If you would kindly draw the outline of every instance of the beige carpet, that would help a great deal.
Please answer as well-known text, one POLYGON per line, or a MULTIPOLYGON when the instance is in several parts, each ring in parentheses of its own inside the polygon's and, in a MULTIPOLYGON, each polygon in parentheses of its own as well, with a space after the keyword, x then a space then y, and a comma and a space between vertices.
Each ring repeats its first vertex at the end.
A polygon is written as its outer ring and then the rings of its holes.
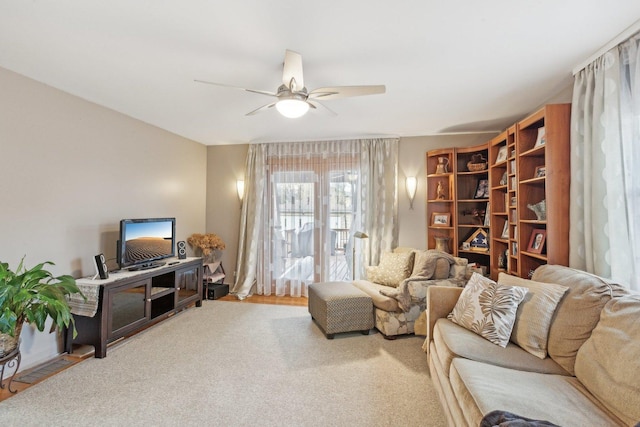
POLYGON ((428 374, 425 354, 421 351, 422 337, 407 336, 390 342, 377 333, 366 336, 357 333, 341 334, 328 341, 310 317, 306 308, 205 300, 202 307, 188 310, 110 349, 105 359, 90 359, 74 366, 0 403, 0 425, 5 426, 171 426, 175 425, 244 426, 445 426, 445 420, 428 374))

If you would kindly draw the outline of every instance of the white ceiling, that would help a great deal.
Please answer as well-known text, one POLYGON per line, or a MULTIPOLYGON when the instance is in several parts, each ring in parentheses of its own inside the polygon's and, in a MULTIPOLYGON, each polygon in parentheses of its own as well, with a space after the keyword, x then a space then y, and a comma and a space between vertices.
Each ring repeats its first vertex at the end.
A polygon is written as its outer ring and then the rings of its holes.
POLYGON ((0 66, 206 145, 268 141, 333 139, 377 135, 415 136, 445 132, 502 129, 527 114, 572 83, 572 69, 640 18, 640 0, 530 0, 525 2, 509 0, 412 0, 391 2, 387 0, 327 0, 323 1, 283 0, 109 0, 0 0, 0 66), (273 100, 260 94, 195 83, 194 78, 273 92, 280 83, 285 49, 295 50, 303 55, 305 83, 309 90, 324 86, 386 84, 386 94, 325 102, 338 116, 313 112, 299 119, 285 119, 273 109, 252 117, 244 114, 273 100))

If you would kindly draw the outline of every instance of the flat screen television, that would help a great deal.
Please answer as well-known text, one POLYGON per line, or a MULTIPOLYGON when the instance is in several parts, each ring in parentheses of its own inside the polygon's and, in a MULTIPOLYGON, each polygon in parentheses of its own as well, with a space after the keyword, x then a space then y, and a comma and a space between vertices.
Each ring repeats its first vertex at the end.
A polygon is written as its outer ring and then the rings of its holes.
POLYGON ((175 256, 175 218, 146 218, 144 219, 124 219, 120 221, 120 230, 118 248, 118 262, 121 269, 137 270, 157 267, 166 264, 160 260, 175 256))

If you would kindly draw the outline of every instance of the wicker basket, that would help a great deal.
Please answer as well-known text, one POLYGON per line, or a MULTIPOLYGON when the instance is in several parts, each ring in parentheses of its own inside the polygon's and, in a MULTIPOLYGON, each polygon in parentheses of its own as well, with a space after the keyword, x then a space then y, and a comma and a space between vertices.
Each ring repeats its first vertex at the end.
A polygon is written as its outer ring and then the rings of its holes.
POLYGON ((468 170, 471 172, 476 172, 485 170, 487 167, 487 162, 478 163, 474 163, 468 162, 470 163, 467 163, 468 170))

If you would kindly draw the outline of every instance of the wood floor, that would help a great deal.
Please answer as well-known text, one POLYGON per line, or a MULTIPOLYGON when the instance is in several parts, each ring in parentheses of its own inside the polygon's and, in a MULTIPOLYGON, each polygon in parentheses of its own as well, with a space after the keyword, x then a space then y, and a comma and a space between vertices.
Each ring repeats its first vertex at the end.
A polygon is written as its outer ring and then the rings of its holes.
POLYGON ((304 306, 308 306, 308 299, 304 297, 276 296, 253 295, 241 301, 237 299, 234 295, 227 295, 217 300, 222 301, 234 301, 244 303, 274 304, 277 305, 304 306))
MULTIPOLYGON (((232 295, 228 295, 217 300, 220 301, 231 301, 239 303, 250 303, 267 304, 297 306, 307 306, 308 300, 306 297, 296 297, 284 296, 280 297, 274 296, 270 296, 254 295, 241 301, 232 295)), ((43 378, 41 381, 83 360, 93 356, 93 353, 86 355, 69 355, 65 354, 58 357, 73 362, 63 369, 43 378)), ((11 384, 12 390, 17 390, 17 394, 38 382, 31 384, 19 382, 14 380, 11 384)), ((4 382, 4 388, 0 389, 0 401, 5 400, 16 394, 8 392, 7 388, 8 378, 4 382)), ((18 373, 17 378, 39 368, 39 366, 18 373)), ((206 304, 207 300, 202 303, 206 304)))

